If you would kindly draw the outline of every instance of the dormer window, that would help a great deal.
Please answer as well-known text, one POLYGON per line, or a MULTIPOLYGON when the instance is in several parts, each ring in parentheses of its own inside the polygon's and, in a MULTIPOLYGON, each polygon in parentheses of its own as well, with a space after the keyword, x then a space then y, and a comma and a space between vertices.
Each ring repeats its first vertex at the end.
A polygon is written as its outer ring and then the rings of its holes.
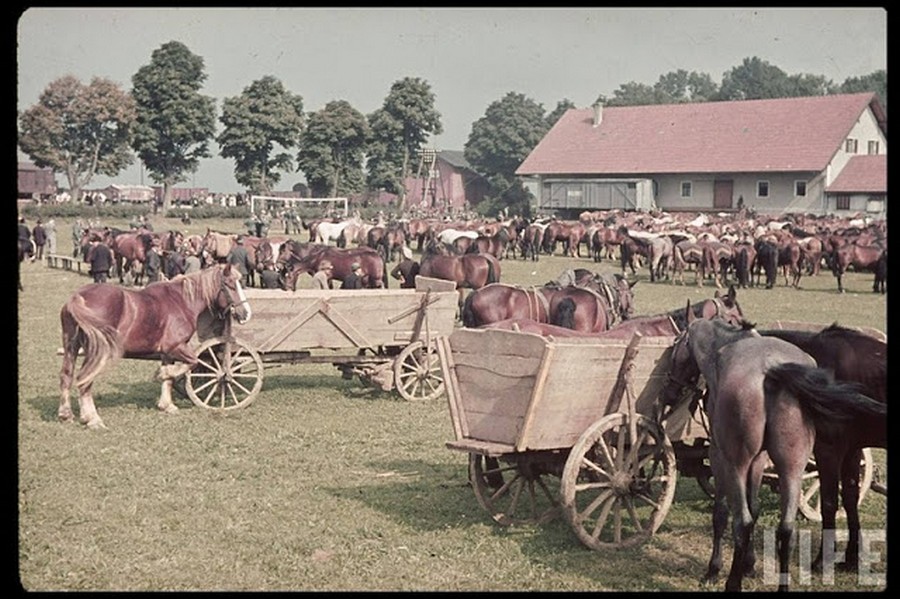
POLYGON ((858 147, 858 140, 853 138, 847 138, 845 144, 845 152, 852 154, 856 154, 858 147))

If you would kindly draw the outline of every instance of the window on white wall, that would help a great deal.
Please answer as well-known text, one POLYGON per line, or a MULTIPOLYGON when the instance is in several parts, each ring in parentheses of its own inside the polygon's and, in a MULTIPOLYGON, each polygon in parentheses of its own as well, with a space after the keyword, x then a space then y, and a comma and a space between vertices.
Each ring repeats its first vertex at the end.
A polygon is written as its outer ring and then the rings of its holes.
POLYGON ((879 213, 883 212, 884 206, 884 202, 882 198, 876 197, 870 197, 867 201, 866 211, 870 213, 879 213))
POLYGON ((858 146, 858 141, 853 138, 846 138, 845 149, 846 153, 856 154, 858 146))
POLYGON ((681 198, 692 198, 692 181, 683 181, 681 184, 681 198))
POLYGON ((757 194, 756 194, 758 198, 765 198, 769 197, 769 181, 758 181, 757 184, 757 194))
POLYGON ((805 197, 807 192, 807 181, 795 181, 794 188, 794 193, 795 197, 805 197))
POLYGON ((840 195, 836 197, 836 206, 835 206, 837 210, 850 210, 850 195, 840 195))
POLYGON ((879 152, 879 141, 875 140, 869 140, 868 143, 868 155, 877 155, 879 152))

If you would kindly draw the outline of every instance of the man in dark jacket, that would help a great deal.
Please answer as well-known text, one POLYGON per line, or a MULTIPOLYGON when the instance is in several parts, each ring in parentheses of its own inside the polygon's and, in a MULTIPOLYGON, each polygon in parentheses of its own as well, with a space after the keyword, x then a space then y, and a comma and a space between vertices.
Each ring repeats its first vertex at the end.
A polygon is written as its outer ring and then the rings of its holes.
POLYGON ((415 277, 419 272, 420 264, 412 259, 412 252, 405 244, 401 249, 403 259, 394 267, 390 273, 391 277, 400 281, 400 288, 415 288, 415 277))
POLYGON ((43 257, 44 248, 46 241, 46 233, 42 223, 41 219, 38 219, 35 226, 32 231, 33 238, 36 248, 36 260, 42 261, 43 257))
POLYGON ((161 250, 161 245, 159 239, 153 239, 151 246, 147 254, 145 266, 145 272, 148 284, 159 281, 162 267, 161 250))
POLYGON ((340 289, 363 289, 363 273, 361 266, 358 262, 353 262, 351 265, 351 273, 346 277, 344 279, 341 285, 340 289))
POLYGON ((110 249, 106 244, 102 243, 99 235, 93 235, 90 240, 90 246, 87 257, 87 261, 90 265, 89 273, 91 274, 95 283, 106 283, 112 264, 112 253, 110 249))
POLYGON ((239 270, 242 276, 242 285, 249 286, 249 273, 254 267, 250 260, 248 252, 244 245, 244 236, 238 235, 236 239, 236 244, 229 252, 225 260, 239 270))

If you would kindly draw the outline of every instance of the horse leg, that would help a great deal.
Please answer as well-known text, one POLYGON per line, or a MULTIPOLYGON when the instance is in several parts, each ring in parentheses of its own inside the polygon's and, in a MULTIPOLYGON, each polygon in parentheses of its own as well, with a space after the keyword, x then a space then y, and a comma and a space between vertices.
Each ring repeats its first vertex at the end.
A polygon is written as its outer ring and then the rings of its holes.
POLYGON ((74 415, 72 411, 70 397, 75 363, 77 356, 79 345, 73 341, 66 346, 60 376, 60 401, 58 411, 58 419, 63 422, 70 422, 74 420, 74 415))
POLYGON ((841 502, 846 513, 849 534, 845 557, 842 569, 854 572, 858 571, 859 557, 860 525, 858 508, 860 489, 860 465, 862 458, 862 451, 858 450, 848 452, 843 461, 841 468, 841 502))
POLYGON ((768 463, 768 455, 764 453, 756 457, 756 459, 751 463, 748 480, 747 497, 747 503, 750 513, 752 522, 750 536, 751 541, 748 545, 743 561, 743 573, 745 577, 756 577, 756 572, 755 566, 756 560, 755 550, 752 541, 752 531, 758 519, 760 510, 759 499, 759 491, 761 487, 763 475, 765 469, 768 463))
POLYGON ((745 473, 738 469, 727 473, 726 489, 729 488, 728 498, 731 509, 732 522, 733 554, 732 562, 725 588, 727 592, 740 591, 747 557, 747 553, 752 542, 753 521, 747 500, 747 488, 745 482, 745 473))
POLYGON ((725 482, 725 473, 718 472, 720 459, 715 449, 710 447, 710 463, 713 470, 713 480, 715 488, 712 514, 713 540, 712 554, 708 563, 707 571, 701 581, 713 585, 717 580, 722 567, 722 543, 729 516, 728 506, 726 501, 725 482))
POLYGON ((192 349, 184 343, 169 352, 166 359, 157 371, 156 378, 161 381, 161 393, 157 405, 158 409, 168 414, 172 414, 178 411, 178 407, 172 402, 172 389, 174 379, 190 371, 198 361, 197 356, 192 349))
POLYGON ((90 429, 103 429, 107 428, 97 412, 91 390, 92 386, 92 382, 78 386, 79 394, 79 421, 90 429))

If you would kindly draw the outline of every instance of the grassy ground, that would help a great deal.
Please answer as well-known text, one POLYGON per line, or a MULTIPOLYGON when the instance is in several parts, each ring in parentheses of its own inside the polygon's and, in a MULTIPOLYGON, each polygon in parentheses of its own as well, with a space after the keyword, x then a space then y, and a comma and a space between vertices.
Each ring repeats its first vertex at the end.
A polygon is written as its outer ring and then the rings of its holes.
MULTIPOLYGON (((710 502, 693 479, 679 478, 674 504, 657 534, 644 546, 620 551, 592 552, 583 547, 562 519, 534 527, 500 528, 480 507, 467 482, 466 455, 444 448, 453 435, 446 401, 410 402, 342 378, 334 367, 318 365, 276 366, 266 370, 264 387, 252 407, 221 418, 179 398, 180 413, 167 417, 154 408, 159 387, 152 377, 157 364, 132 360, 119 362, 95 384, 98 409, 110 429, 98 432, 58 422, 59 310, 69 295, 88 278, 26 262, 22 267, 23 292, 18 293, 18 577, 25 589, 37 591, 244 590, 619 590, 698 590, 710 547, 710 502)), ((846 294, 837 294, 835 278, 827 273, 801 281, 803 289, 740 290, 737 297, 747 317, 764 326, 780 318, 886 328, 887 297, 871 293, 872 274, 849 274, 846 294)), ((613 263, 542 256, 539 262, 502 261, 502 281, 538 285, 575 266, 616 273, 613 263)), ((656 313, 712 296, 713 288, 649 283, 644 272, 635 291, 636 314, 656 313)), ((831 584, 815 574, 807 585, 793 571, 797 590, 873 590, 882 588, 840 571, 831 584)), ((765 489, 756 541, 759 554, 777 523, 777 495, 765 489)), ((886 498, 870 492, 862 505, 864 529, 886 530, 886 498)), ((873 543, 876 573, 886 570, 886 544, 873 543)), ((772 590, 775 585, 762 574, 744 585, 749 590, 772 590)), ((70 251, 69 223, 57 223, 61 250, 70 251)), ((818 539, 816 524, 800 521, 803 536, 818 539)), ((238 232, 239 222, 211 223, 213 228, 238 232)), ((155 229, 186 228, 176 221, 157 221, 155 229)), ((207 223, 195 223, 188 232, 201 232, 207 223)), ((878 450, 876 459, 883 468, 885 453, 878 450)))

